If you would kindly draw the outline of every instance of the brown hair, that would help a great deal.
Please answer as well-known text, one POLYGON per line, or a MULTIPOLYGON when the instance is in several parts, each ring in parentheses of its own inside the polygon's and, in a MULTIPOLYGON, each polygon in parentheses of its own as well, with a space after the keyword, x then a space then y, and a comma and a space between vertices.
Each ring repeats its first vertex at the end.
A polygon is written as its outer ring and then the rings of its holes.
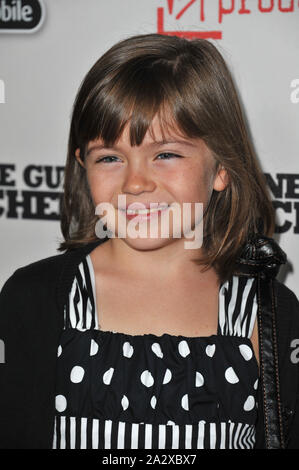
POLYGON ((121 135, 126 124, 130 119, 130 135, 131 145, 140 145, 155 115, 159 116, 162 130, 176 125, 186 137, 203 139, 215 158, 216 168, 221 164, 229 175, 229 185, 222 191, 213 191, 208 209, 205 213, 203 247, 204 258, 195 261, 208 266, 214 266, 221 280, 228 278, 243 245, 251 234, 258 232, 271 237, 275 228, 274 211, 264 176, 252 146, 231 74, 221 54, 212 43, 204 39, 187 40, 183 38, 153 34, 147 34, 130 37, 115 44, 93 65, 81 84, 75 100, 71 120, 61 213, 61 228, 65 241, 60 244, 59 251, 74 248, 98 239, 95 233, 95 225, 98 220, 89 190, 85 170, 75 158, 75 151, 78 147, 83 162, 88 142, 100 137, 107 146, 112 145, 121 135), (170 110, 172 123, 165 117, 170 110))

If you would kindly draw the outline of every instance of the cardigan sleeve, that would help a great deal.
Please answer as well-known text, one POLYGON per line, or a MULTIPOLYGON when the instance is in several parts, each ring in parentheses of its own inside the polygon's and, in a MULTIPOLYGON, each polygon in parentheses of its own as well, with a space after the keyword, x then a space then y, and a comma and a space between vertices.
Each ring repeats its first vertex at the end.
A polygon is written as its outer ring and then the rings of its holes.
POLYGON ((286 442, 286 449, 299 449, 299 302, 297 297, 294 292, 284 286, 285 290, 287 289, 288 293, 288 304, 282 295, 282 300, 284 307, 286 316, 289 316, 291 320, 289 326, 289 334, 285 336, 287 337, 285 365, 284 372, 288 374, 288 376, 284 375, 284 381, 282 384, 284 391, 284 405, 282 409, 285 429, 285 433, 287 437, 286 442))
POLYGON ((281 407, 284 433, 285 439, 285 448, 299 449, 299 302, 294 292, 281 282, 276 280, 277 292, 276 300, 277 304, 276 333, 277 337, 280 390, 281 407), (297 353, 292 345, 297 344, 297 353))
POLYGON ((0 364, 0 449, 45 448, 50 448, 54 413, 55 369, 58 343, 63 321, 62 312, 58 309, 56 295, 62 258, 58 255, 17 269, 5 283, 0 293, 0 338, 4 347, 5 356, 4 363, 0 364))
POLYGON ((24 375, 27 371, 19 369, 23 359, 22 356, 25 352, 20 343, 20 339, 22 336, 22 319, 20 314, 23 310, 27 293, 23 291, 18 279, 18 269, 5 283, 0 294, 0 336, 3 353, 0 368, 0 448, 6 449, 11 448, 19 448, 18 445, 22 440, 21 435, 26 432, 23 426, 25 424, 23 404, 24 406, 25 395, 23 400, 19 400, 19 392, 23 390, 24 375))

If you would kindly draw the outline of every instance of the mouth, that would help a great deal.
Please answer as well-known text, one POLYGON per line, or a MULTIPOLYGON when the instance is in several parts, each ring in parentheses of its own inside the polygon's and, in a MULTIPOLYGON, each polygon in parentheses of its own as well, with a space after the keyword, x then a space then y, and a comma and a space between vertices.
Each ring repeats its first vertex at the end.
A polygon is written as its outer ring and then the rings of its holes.
POLYGON ((159 217, 160 213, 165 211, 169 209, 170 205, 164 205, 159 207, 147 209, 137 209, 133 210, 129 209, 128 210, 120 209, 118 210, 123 214, 127 216, 125 217, 129 220, 136 219, 136 221, 141 221, 159 217))

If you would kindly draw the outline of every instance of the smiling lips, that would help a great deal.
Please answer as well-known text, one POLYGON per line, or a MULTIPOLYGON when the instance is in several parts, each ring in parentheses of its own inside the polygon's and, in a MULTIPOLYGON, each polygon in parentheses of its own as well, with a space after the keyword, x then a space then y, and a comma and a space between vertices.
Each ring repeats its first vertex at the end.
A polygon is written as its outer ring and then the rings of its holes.
MULTIPOLYGON (((126 217, 130 220, 136 218, 136 220, 145 220, 150 218, 151 217, 156 216, 156 217, 164 210, 168 209, 170 205, 166 204, 165 204, 158 206, 150 208, 150 204, 145 204, 143 205, 148 207, 147 208, 137 209, 137 204, 132 204, 126 207, 130 207, 130 209, 125 210, 120 208, 119 210, 122 212, 126 213, 126 217), (135 206, 136 208, 133 207, 135 206)), ((138 207, 140 207, 140 204, 138 204, 138 207)))

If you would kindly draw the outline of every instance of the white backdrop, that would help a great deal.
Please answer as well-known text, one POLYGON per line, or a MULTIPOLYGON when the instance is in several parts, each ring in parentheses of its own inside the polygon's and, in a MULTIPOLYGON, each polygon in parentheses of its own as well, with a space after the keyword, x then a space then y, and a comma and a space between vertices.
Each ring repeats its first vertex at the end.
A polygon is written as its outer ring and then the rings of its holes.
MULTIPOLYGON (((58 196, 62 186, 57 186, 64 167, 71 108, 79 85, 84 76, 100 55, 117 41, 131 35, 156 32, 181 34, 188 37, 204 33, 219 49, 227 61, 236 80, 256 150, 264 171, 268 176, 273 198, 277 207, 277 219, 283 231, 274 235, 288 256, 289 261, 278 277, 299 296, 299 163, 299 0, 88 0, 43 0, 43 23, 32 32, 3 32, 7 15, 0 10, 0 235, 0 288, 14 270, 31 262, 55 254, 61 237, 58 219, 58 196)), ((3 0, 2 5, 16 5, 20 8, 39 1, 19 0, 3 0)))

